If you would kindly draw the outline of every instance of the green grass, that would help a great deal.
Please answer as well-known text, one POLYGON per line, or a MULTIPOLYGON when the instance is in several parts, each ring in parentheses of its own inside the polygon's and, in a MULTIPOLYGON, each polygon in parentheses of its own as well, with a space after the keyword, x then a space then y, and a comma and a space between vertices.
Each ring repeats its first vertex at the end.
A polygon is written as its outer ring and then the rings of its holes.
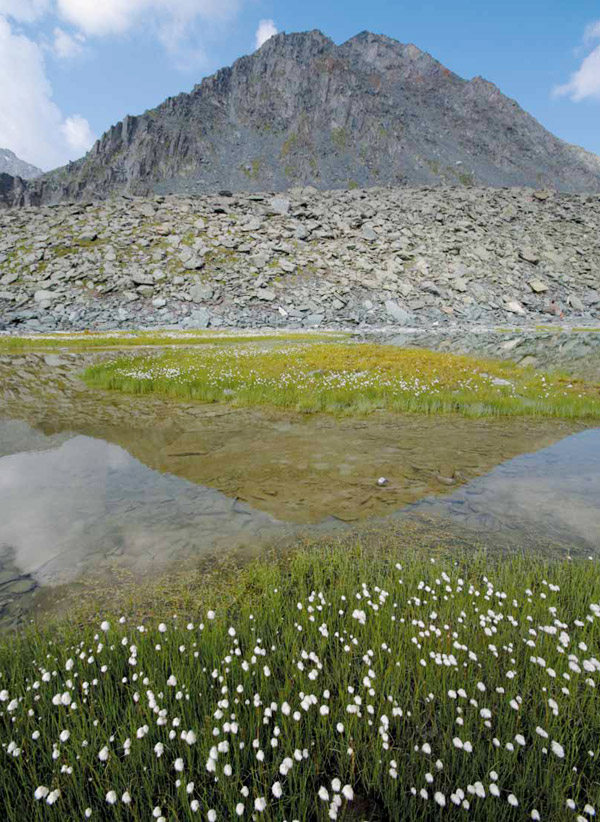
POLYGON ((330 342, 266 347, 254 344, 162 353, 155 356, 124 357, 93 366, 85 372, 84 379, 89 386, 138 394, 151 394, 207 402, 229 401, 242 405, 269 405, 309 412, 364 414, 380 408, 394 412, 459 413, 472 416, 509 415, 551 416, 569 418, 600 418, 600 387, 560 375, 546 375, 513 364, 429 351, 368 344, 350 344, 330 342))
POLYGON ((332 797, 339 796, 338 819, 419 822, 444 818, 488 821, 528 819, 535 809, 545 821, 586 819, 599 802, 600 702, 597 685, 600 650, 600 570, 596 561, 545 561, 521 558, 402 558, 401 551, 385 555, 318 546, 277 561, 263 560, 238 571, 217 591, 210 585, 177 616, 167 611, 143 625, 118 613, 100 615, 93 623, 71 620, 0 643, 0 792, 3 822, 83 820, 89 807, 92 820, 183 822, 198 819, 237 820, 236 805, 243 803, 243 818, 253 818, 255 800, 265 798, 267 807, 254 818, 266 820, 328 820, 332 797), (33 797, 39 786, 61 793, 53 805, 33 797), (443 811, 433 799, 438 791, 446 805, 443 811), (329 801, 319 799, 319 788, 327 789, 329 801), (106 803, 110 791, 115 791, 116 805, 106 803), (455 807, 465 799, 471 808, 455 807), (120 801, 126 791, 131 804, 120 801))
POLYGON ((296 341, 321 340, 345 338, 347 334, 332 332, 267 332, 209 331, 178 331, 157 330, 149 331, 76 332, 47 335, 13 336, 0 336, 0 354, 40 350, 78 350, 116 348, 131 348, 147 346, 180 346, 211 345, 234 342, 270 341, 274 339, 296 341))

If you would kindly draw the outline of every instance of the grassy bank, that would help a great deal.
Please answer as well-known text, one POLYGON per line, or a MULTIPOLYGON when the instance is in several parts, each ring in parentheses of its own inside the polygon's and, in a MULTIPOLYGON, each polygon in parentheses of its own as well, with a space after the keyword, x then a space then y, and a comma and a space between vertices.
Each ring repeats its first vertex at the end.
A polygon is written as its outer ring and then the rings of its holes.
POLYGON ((197 350, 171 351, 153 356, 125 357, 97 365, 87 370, 84 378, 90 386, 139 394, 154 393, 164 396, 208 402, 227 401, 242 405, 270 405, 313 412, 367 413, 376 409, 433 413, 457 412, 472 416, 505 415, 552 416, 570 418, 600 418, 600 386, 555 375, 546 375, 508 363, 443 353, 369 344, 312 343, 293 346, 285 345, 267 347, 252 344, 197 350))
POLYGON ((155 331, 131 331, 59 333, 47 335, 42 334, 26 336, 0 335, 0 354, 33 351, 75 350, 75 351, 117 348, 121 349, 149 346, 187 346, 228 343, 233 342, 249 342, 277 340, 306 341, 337 339, 344 338, 346 334, 333 332, 314 332, 244 331, 179 331, 157 330, 155 331))
POLYGON ((216 595, 211 588, 179 618, 168 612, 142 626, 118 614, 102 615, 92 625, 68 623, 45 633, 14 638, 0 646, 0 794, 6 820, 226 820, 250 818, 269 820, 440 820, 590 819, 599 802, 600 704, 597 687, 600 634, 600 569, 595 561, 545 562, 514 558, 495 563, 478 558, 462 561, 384 558, 322 547, 298 552, 285 562, 257 563, 237 573, 216 595))

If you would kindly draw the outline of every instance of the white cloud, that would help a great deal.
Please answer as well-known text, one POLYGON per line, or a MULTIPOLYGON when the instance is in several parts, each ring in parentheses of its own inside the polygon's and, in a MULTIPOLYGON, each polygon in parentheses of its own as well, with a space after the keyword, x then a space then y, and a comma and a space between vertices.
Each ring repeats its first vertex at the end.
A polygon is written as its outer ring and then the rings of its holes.
POLYGON ((264 19, 260 21, 255 34, 255 48, 258 49, 273 36, 277 34, 278 30, 273 20, 271 19, 264 19))
POLYGON ((86 120, 78 115, 65 119, 52 97, 52 89, 46 75, 42 48, 23 34, 15 33, 6 19, 0 15, 0 146, 11 149, 22 159, 46 169, 52 168, 79 157, 90 145, 93 138, 86 120))
POLYGON ((98 37, 121 36, 131 33, 140 36, 144 30, 157 38, 171 55, 176 65, 181 68, 197 67, 206 61, 202 41, 211 35, 211 29, 231 20, 247 0, 0 0, 0 15, 13 19, 21 23, 32 23, 46 15, 58 23, 60 19, 78 31, 75 37, 57 26, 54 30, 54 41, 51 48, 56 56, 63 58, 72 57, 81 52, 85 37, 98 37))
POLYGON ((0 15, 7 17, 11 17, 21 22, 31 22, 41 17, 50 8, 51 0, 0 0, 0 15))
POLYGON ((62 17, 88 35, 100 36, 125 33, 137 25, 150 23, 160 30, 165 29, 178 30, 181 37, 184 33, 187 25, 198 18, 208 21, 228 19, 238 11, 241 0, 57 0, 58 11, 62 17))
POLYGON ((600 39, 600 20, 591 23, 587 25, 584 34, 584 43, 589 43, 596 39, 600 39))
POLYGON ((80 55, 83 51, 83 45, 85 41, 85 37, 81 34, 77 34, 73 36, 59 27, 55 27, 53 34, 54 37, 52 47, 52 52, 58 57, 62 59, 70 59, 80 55))
POLYGON ((61 132, 65 139, 68 146, 76 157, 79 157, 87 152, 96 140, 87 120, 82 115, 74 115, 67 118, 61 126, 61 132))
MULTIPOLYGON (((584 58, 578 70, 574 73, 566 84, 556 87, 554 93, 559 96, 569 96, 573 101, 578 102, 588 98, 600 99, 600 45, 596 45, 584 58)), ((589 47, 594 42, 600 39, 600 20, 587 25, 584 35, 584 44, 589 47)))

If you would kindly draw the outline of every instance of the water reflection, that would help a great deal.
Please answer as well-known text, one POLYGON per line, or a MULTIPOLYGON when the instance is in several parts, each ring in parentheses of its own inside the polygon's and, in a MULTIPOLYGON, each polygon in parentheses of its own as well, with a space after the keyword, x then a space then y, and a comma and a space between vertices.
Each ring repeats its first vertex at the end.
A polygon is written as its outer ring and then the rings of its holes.
POLYGON ((600 429, 593 429, 570 436, 558 443, 533 454, 519 456, 499 466, 487 475, 472 481, 446 498, 426 499, 414 507, 418 510, 441 516, 472 529, 495 535, 503 542, 510 542, 526 549, 530 540, 550 542, 568 547, 592 550, 600 549, 600 429))
POLYGON ((120 565, 141 572, 192 554, 200 554, 222 545, 240 545, 246 539, 257 540, 273 531, 278 524, 273 518, 219 492, 148 468, 115 444, 83 436, 75 436, 45 451, 35 445, 27 452, 5 456, 0 459, 0 544, 11 551, 13 563, 21 573, 31 575, 41 584, 65 582, 92 568, 101 569, 117 559, 120 565))
MULTIPOLYGON (((222 441, 220 456, 208 448, 203 456, 194 449, 190 479, 149 468, 167 448, 181 460, 191 453, 188 435, 164 442, 139 439, 131 449, 136 454, 145 453, 143 463, 121 446, 99 438, 65 432, 46 436, 22 422, 0 420, 0 622, 13 620, 28 603, 35 585, 58 585, 89 574, 111 579, 118 567, 140 575, 169 567, 182 560, 236 548, 254 550, 257 546, 300 533, 319 534, 346 527, 335 511, 357 511, 362 493, 375 514, 362 522, 405 524, 407 518, 423 516, 436 518, 448 534, 480 534, 490 548, 546 548, 549 544, 590 551, 600 548, 600 429, 584 431, 534 453, 510 459, 483 476, 457 487, 444 487, 445 496, 432 496, 426 468, 414 460, 417 444, 424 455, 430 445, 409 422, 379 431, 366 460, 355 459, 356 442, 348 440, 344 427, 321 423, 324 436, 307 451, 311 456, 300 473, 288 453, 298 453, 298 443, 288 444, 292 434, 304 443, 313 429, 281 426, 267 443, 273 456, 260 465, 262 496, 255 490, 256 507, 198 481, 205 474, 218 474, 226 452, 242 481, 254 451, 241 453, 238 468, 229 438, 222 441), (381 489, 372 481, 380 461, 389 460, 389 484, 381 489), (339 471, 343 468, 358 486, 344 485, 339 471), (307 525, 306 511, 321 513, 320 520, 307 525), (424 499, 408 508, 403 507, 417 491, 424 499), (269 511, 276 499, 283 516, 278 518, 269 511), (415 475, 420 483, 416 492, 409 482, 415 475), (399 439, 397 426, 410 434, 399 439)), ((485 451, 486 439, 484 435, 475 442, 485 451)), ((360 433, 367 443, 369 430, 360 433)), ((457 448, 458 436, 449 445, 457 448)))

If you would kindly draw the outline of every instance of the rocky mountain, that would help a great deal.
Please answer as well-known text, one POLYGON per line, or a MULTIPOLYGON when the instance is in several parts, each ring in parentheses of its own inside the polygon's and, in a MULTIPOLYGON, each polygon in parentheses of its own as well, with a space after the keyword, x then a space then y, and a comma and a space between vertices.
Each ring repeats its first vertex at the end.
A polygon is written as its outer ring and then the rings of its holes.
POLYGON ((411 184, 479 185, 548 187, 566 191, 600 191, 600 158, 557 139, 495 86, 480 77, 466 81, 413 45, 405 45, 387 37, 364 32, 339 46, 318 31, 274 36, 259 50, 202 81, 191 93, 182 94, 139 116, 129 116, 105 133, 85 158, 46 175, 31 184, 0 176, 0 203, 19 205, 95 199, 117 192, 197 194, 228 189, 235 191, 281 191, 293 186, 310 184, 322 189, 411 184))
POLYGON ((42 170, 33 165, 19 159, 10 149, 0 148, 0 175, 4 174, 14 177, 19 177, 25 180, 37 178, 43 174, 42 170))
POLYGON ((275 327, 412 328, 433 329, 523 326, 552 323, 597 327, 600 321, 600 195, 555 193, 524 188, 406 187, 323 192, 313 188, 293 188, 284 196, 266 195, 118 197, 101 203, 0 210, 0 330, 27 332, 96 328, 177 327, 190 328, 275 327))

